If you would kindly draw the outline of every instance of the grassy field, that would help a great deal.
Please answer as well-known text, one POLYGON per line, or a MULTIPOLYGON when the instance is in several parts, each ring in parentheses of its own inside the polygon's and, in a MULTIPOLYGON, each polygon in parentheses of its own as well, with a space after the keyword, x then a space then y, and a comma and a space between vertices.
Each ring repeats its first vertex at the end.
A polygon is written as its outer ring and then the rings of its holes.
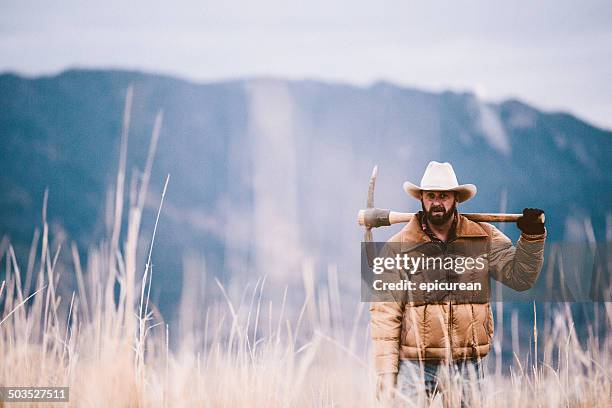
MULTIPOLYGON (((300 406, 375 406, 375 378, 369 357, 367 317, 363 304, 356 299, 353 327, 348 334, 331 323, 330 306, 338 294, 309 292, 314 282, 304 282, 305 301, 298 316, 282 316, 283 302, 275 305, 263 300, 265 280, 256 281, 237 306, 228 300, 223 304, 201 305, 204 325, 200 331, 188 333, 170 351, 167 326, 147 300, 150 281, 143 285, 144 274, 133 286, 135 292, 128 296, 124 266, 129 255, 123 252, 102 261, 108 242, 101 245, 86 270, 74 267, 78 290, 63 299, 57 292, 60 277, 55 271, 57 251, 49 251, 45 225, 38 256, 27 264, 35 285, 26 292, 12 248, 5 251, 6 275, 0 286, 3 310, 0 321, 0 384, 15 386, 70 386, 70 406, 265 406, 277 407, 300 406), (116 272, 108 279, 113 260, 116 272), (126 302, 129 297, 135 300, 131 305, 126 302)), ((580 339, 573 329, 573 319, 569 307, 556 309, 551 317, 548 332, 514 333, 514 337, 527 336, 540 340, 517 355, 511 369, 489 370, 483 391, 484 406, 533 406, 608 407, 612 391, 610 376, 610 337, 592 335, 580 339), (537 346, 539 359, 532 358, 537 346)), ((602 319, 609 328, 612 312, 608 304, 602 319)), ((224 299, 225 290, 219 283, 218 290, 224 299)), ((75 266, 80 264, 75 250, 75 266)), ((305 281, 313 276, 305 273, 305 281)))

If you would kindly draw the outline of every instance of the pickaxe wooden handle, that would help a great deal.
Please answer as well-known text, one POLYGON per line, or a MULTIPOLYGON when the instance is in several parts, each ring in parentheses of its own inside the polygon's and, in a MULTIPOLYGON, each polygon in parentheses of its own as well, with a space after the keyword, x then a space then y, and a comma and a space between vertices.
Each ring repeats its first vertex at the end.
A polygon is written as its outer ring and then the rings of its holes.
MULTIPOLYGON (((409 222, 416 213, 407 213, 391 211, 387 209, 369 208, 364 210, 360 210, 358 214, 358 224, 370 228, 376 228, 382 226, 387 226, 392 224, 409 222)), ((495 213, 462 213, 460 214, 473 221, 480 222, 516 222, 523 214, 495 213)), ((544 224, 545 218, 543 213, 538 219, 544 224)))

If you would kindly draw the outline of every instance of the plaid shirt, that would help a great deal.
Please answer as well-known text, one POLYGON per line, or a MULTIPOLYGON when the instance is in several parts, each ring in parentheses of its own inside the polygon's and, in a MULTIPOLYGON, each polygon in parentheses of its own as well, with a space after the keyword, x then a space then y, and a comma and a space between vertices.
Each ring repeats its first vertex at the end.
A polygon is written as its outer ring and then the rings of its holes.
POLYGON ((422 230, 429 236, 432 241, 442 242, 446 242, 450 241, 456 237, 456 230, 458 219, 458 213, 456 208, 453 215, 453 221, 449 230, 448 239, 447 241, 443 241, 438 238, 430 229, 425 217, 423 211, 419 211, 418 214, 419 219, 422 230))

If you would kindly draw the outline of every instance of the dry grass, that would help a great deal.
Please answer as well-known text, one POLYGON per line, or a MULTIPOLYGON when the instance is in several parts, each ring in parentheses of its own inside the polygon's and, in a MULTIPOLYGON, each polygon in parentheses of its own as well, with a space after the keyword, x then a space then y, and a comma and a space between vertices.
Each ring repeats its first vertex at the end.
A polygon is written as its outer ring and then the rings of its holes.
MULTIPOLYGON (((126 243, 119 243, 123 203, 127 133, 132 90, 128 90, 126 101, 125 123, 111 221, 110 237, 89 251, 87 265, 83 269, 75 244, 71 249, 73 261, 68 279, 74 278, 76 290, 63 297, 58 292, 61 285, 57 258, 62 248, 50 248, 49 230, 43 209, 42 233, 36 236, 24 276, 10 245, 0 256, 7 263, 5 276, 0 285, 0 384, 15 386, 70 386, 70 406, 88 407, 195 406, 231 407, 242 406, 287 407, 291 406, 326 407, 330 406, 355 407, 376 405, 374 395, 375 377, 369 356, 367 320, 364 305, 355 297, 348 331, 331 317, 335 305, 345 304, 333 287, 317 291, 312 272, 304 270, 304 284, 300 294, 286 293, 274 306, 265 296, 265 278, 254 282, 242 295, 243 301, 233 304, 222 285, 218 284, 219 300, 197 305, 203 326, 189 325, 170 350, 169 329, 150 303, 152 241, 145 271, 136 271, 137 241, 150 172, 161 124, 161 114, 157 118, 143 178, 131 188, 126 243), (298 312, 284 315, 286 301, 294 302, 293 296, 304 300, 298 312)), ((606 329, 603 336, 594 328, 586 338, 580 338, 574 329, 573 316, 567 305, 549 314, 546 328, 533 327, 533 333, 519 333, 517 318, 512 319, 512 329, 506 331, 498 324, 498 336, 512 334, 516 355, 510 371, 502 369, 502 358, 495 358, 495 371, 488 373, 483 393, 483 406, 518 407, 532 406, 609 407, 612 399, 610 359, 612 308, 607 303, 601 321, 606 329), (520 354, 517 339, 525 335, 538 340, 520 354)), ((494 355, 500 356, 501 346, 497 342, 494 355)), ((193 309, 193 301, 180 302, 193 309)), ((329 281, 335 281, 332 268, 329 281)))

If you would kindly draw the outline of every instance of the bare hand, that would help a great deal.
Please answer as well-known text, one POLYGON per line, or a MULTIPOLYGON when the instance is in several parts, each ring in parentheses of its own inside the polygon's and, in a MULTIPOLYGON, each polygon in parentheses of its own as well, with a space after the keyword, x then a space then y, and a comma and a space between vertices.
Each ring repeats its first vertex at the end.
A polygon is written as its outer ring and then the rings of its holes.
POLYGON ((387 402, 391 401, 396 383, 397 375, 396 373, 385 373, 378 376, 376 397, 379 402, 387 402))

